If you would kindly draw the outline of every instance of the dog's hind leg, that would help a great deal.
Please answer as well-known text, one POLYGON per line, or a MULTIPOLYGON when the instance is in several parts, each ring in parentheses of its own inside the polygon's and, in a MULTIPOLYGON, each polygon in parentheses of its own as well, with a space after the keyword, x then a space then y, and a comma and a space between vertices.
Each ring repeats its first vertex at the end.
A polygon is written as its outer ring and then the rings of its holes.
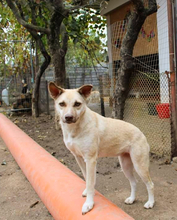
POLYGON ((123 154, 122 153, 119 157, 119 161, 122 169, 125 175, 129 181, 130 183, 131 189, 131 193, 130 197, 128 197, 125 201, 126 204, 131 204, 135 201, 136 187, 136 180, 133 173, 133 163, 132 163, 130 155, 127 153, 123 154))
POLYGON ((147 188, 148 194, 148 201, 145 203, 144 208, 151 209, 149 208, 153 208, 155 202, 154 199, 154 185, 151 179, 149 172, 149 152, 143 151, 145 152, 140 153, 142 148, 143 147, 141 147, 133 149, 134 152, 131 152, 131 158, 135 169, 138 174, 141 178, 142 180, 145 184, 147 188), (138 154, 136 153, 139 152, 138 154))

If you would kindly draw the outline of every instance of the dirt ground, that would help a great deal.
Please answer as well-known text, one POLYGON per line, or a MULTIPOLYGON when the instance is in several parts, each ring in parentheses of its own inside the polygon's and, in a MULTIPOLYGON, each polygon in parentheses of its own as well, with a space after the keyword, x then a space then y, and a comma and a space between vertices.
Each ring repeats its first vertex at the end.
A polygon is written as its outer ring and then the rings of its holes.
MULTIPOLYGON (((151 157, 151 164, 150 168, 151 176, 155 185, 155 196, 156 200, 155 207, 151 210, 144 210, 143 205, 147 199, 147 194, 145 186, 138 177, 137 198, 136 202, 132 205, 125 205, 124 200, 129 196, 130 188, 128 181, 124 176, 120 168, 117 158, 102 158, 98 160, 97 171, 97 178, 96 189, 106 197, 126 212, 137 220, 177 220, 176 197, 177 199, 177 163, 165 164, 164 160, 155 157, 151 157)), ((0 220, 31 220, 35 219, 42 220, 52 220, 53 218, 43 204, 25 177, 1 139, 0 140, 0 216, 0 220)), ((73 156, 66 148, 63 143, 61 130, 56 131, 54 127, 54 117, 43 115, 36 119, 28 115, 20 115, 9 118, 32 138, 61 162, 82 178, 81 172, 73 156)))

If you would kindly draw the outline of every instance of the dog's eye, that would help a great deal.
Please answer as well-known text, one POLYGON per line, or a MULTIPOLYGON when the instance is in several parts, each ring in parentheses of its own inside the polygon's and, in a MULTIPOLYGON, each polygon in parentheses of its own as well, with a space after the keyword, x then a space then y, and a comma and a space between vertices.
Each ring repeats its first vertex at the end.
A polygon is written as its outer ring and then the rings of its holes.
POLYGON ((82 104, 79 102, 75 102, 74 105, 74 107, 78 107, 82 104))
POLYGON ((65 102, 62 102, 58 104, 62 107, 65 107, 66 106, 65 102))

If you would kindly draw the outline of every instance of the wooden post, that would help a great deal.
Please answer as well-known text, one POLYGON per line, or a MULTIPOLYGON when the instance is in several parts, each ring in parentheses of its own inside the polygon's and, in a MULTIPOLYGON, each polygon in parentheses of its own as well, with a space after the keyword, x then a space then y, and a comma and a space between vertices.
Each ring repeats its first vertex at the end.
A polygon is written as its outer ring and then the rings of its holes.
POLYGON ((66 88, 69 89, 70 89, 70 84, 69 77, 67 77, 66 80, 66 88))

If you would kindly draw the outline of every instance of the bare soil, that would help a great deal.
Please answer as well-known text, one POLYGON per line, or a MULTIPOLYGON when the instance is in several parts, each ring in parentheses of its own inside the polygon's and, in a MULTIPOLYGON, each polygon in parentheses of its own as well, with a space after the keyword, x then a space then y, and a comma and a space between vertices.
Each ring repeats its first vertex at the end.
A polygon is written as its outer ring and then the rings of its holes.
MULTIPOLYGON (((147 192, 145 186, 139 178, 138 175, 137 200, 133 205, 125 205, 124 200, 129 196, 130 190, 129 182, 125 177, 120 168, 117 158, 102 158, 98 160, 97 171, 97 178, 96 189, 106 197, 126 212, 137 220, 177 220, 176 197, 177 199, 177 163, 166 164, 164 159, 152 156, 150 170, 153 181, 155 185, 155 193, 156 203, 154 208, 150 210, 145 210, 143 206, 147 199, 147 192)), ((53 218, 45 207, 16 163, 10 153, 1 139, 0 140, 0 220, 31 220, 35 219, 44 220, 52 220, 53 218)), ((82 178, 81 172, 73 156, 66 148, 63 143, 61 130, 57 131, 55 130, 54 121, 54 117, 43 115, 36 119, 28 115, 20 115, 9 118, 18 126, 45 149, 75 173, 82 178)))

